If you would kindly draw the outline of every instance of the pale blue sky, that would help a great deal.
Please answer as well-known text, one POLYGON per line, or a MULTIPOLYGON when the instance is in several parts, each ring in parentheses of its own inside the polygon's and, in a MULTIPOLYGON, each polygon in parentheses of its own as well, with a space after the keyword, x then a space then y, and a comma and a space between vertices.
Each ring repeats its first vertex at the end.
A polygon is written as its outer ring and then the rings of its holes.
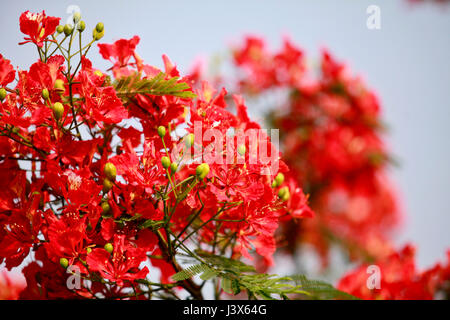
MULTIPOLYGON (((138 34, 142 39, 137 51, 147 63, 161 66, 161 54, 166 53, 183 71, 187 71, 196 57, 225 51, 226 46, 246 33, 261 34, 274 47, 279 46, 282 34, 287 34, 313 58, 317 57, 320 48, 326 46, 338 57, 349 63, 379 94, 385 111, 385 120, 391 128, 388 142, 402 166, 393 170, 393 176, 403 194, 407 217, 398 244, 411 240, 418 245, 419 265, 425 267, 444 257, 445 248, 450 246, 450 172, 449 167, 450 101, 449 97, 450 69, 449 57, 450 51, 450 8, 428 5, 410 8, 406 0, 368 1, 364 0, 256 1, 158 1, 9 1, 2 4, 0 52, 16 66, 25 68, 36 58, 34 46, 17 46, 23 37, 19 29, 18 19, 21 12, 46 10, 47 14, 67 18, 66 8, 70 5, 78 5, 90 31, 98 21, 104 22, 106 31, 103 43, 138 34), (381 30, 367 30, 366 25, 366 9, 372 3, 381 8, 381 30)), ((98 67, 105 69, 109 64, 101 60, 95 48, 89 56, 98 67)))

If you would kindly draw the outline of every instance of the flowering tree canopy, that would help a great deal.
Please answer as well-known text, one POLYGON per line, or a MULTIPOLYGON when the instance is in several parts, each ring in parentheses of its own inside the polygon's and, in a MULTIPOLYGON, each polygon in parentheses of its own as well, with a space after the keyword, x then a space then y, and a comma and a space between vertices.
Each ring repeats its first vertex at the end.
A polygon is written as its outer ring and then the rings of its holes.
POLYGON ((380 106, 374 93, 326 51, 322 55, 320 77, 309 79, 303 51, 287 40, 280 52, 270 53, 261 38, 249 37, 243 46, 234 50, 233 58, 237 67, 245 70, 230 94, 219 83, 205 81, 197 71, 183 76, 167 56, 162 57, 164 70, 146 63, 137 53, 140 36, 119 40, 111 44, 99 43, 105 32, 104 23, 97 23, 88 42, 84 39, 86 24, 79 13, 73 15, 73 24, 59 25, 61 18, 26 11, 19 18, 24 44, 36 46, 39 57, 27 70, 16 69, 6 57, 0 55, 0 198, 0 265, 9 270, 21 270, 26 283, 17 282, 6 272, 0 276, 0 299, 55 299, 64 298, 159 299, 245 297, 252 299, 373 299, 433 298, 437 292, 448 292, 449 266, 438 265, 422 273, 415 269, 411 245, 396 253, 389 236, 400 220, 397 199, 385 172, 390 157, 381 138, 380 106), (274 253, 279 248, 294 254, 297 247, 305 243, 312 244, 327 267, 329 246, 336 241, 356 261, 364 264, 343 277, 336 288, 324 282, 309 280, 305 275, 281 276, 262 272, 274 264, 274 253), (284 108, 269 115, 272 126, 280 129, 283 156, 278 149, 278 131, 266 131, 248 114, 244 95, 258 95, 278 87, 288 91, 284 108), (381 291, 365 291, 367 263, 377 261, 381 270, 390 277, 383 280, 381 291), (96 47, 103 58, 112 64, 109 70, 98 70, 86 55, 96 47), (207 292, 206 282, 212 283, 211 292, 207 292))
MULTIPOLYGON (((321 259, 323 269, 329 267, 329 251, 332 246, 338 246, 353 262, 362 263, 361 267, 343 278, 338 285, 339 289, 364 299, 431 299, 440 291, 448 292, 448 276, 445 265, 437 264, 421 274, 414 270, 414 245, 409 245, 397 252, 391 238, 402 219, 397 192, 388 178, 387 169, 393 158, 389 153, 383 141, 384 126, 381 117, 381 107, 377 95, 366 86, 360 77, 353 76, 346 65, 336 60, 328 50, 323 50, 320 58, 318 71, 309 69, 304 51, 286 38, 280 50, 272 52, 262 38, 255 36, 247 36, 243 43, 232 48, 232 65, 236 76, 226 77, 217 73, 212 79, 217 83, 226 83, 238 92, 255 100, 259 99, 275 105, 266 117, 272 127, 279 129, 284 160, 291 169, 290 174, 307 194, 310 205, 315 214, 314 219, 283 222, 278 232, 282 249, 295 257, 298 249, 305 245, 312 246, 321 259), (380 266, 384 281, 380 288, 367 288, 368 269, 371 265, 380 266)), ((195 74, 199 79, 203 76, 197 67, 195 74)))
POLYGON ((244 264, 240 259, 260 256, 259 263, 270 265, 277 245, 274 235, 281 220, 311 218, 313 214, 302 190, 287 173, 289 169, 272 143, 269 135, 248 117, 244 100, 239 95, 233 96, 236 113, 231 112, 225 99, 226 89, 217 90, 205 82, 194 90, 190 76, 182 77, 168 57, 163 56, 164 70, 145 64, 135 51, 140 38, 121 39, 112 44, 98 44, 100 55, 112 63, 112 77, 95 68, 85 54, 104 36, 103 23, 96 24, 90 43, 83 45, 82 35, 86 27, 79 14, 74 16, 74 25, 58 26, 59 19, 42 13, 24 12, 19 19, 26 42, 37 46, 40 59, 27 70, 15 70, 9 60, 0 55, 1 104, 0 109, 0 174, 4 187, 0 192, 0 260, 9 270, 21 266, 27 283, 19 298, 70 298, 79 297, 134 298, 169 297, 187 294, 197 299, 203 298, 202 285, 190 278, 199 273, 202 281, 214 281, 215 296, 219 298, 224 291, 234 295, 245 290, 250 297, 306 293, 291 279, 277 278, 273 275, 258 276, 253 266, 244 264))

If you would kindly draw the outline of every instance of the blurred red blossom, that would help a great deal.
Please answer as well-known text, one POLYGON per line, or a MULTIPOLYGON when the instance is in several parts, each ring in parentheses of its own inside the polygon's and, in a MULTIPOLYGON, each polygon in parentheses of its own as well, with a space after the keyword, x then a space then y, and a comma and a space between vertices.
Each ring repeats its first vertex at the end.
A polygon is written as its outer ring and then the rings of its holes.
MULTIPOLYGON (((406 245, 405 247, 381 260, 373 263, 372 266, 379 268, 379 282, 378 287, 371 288, 368 284, 368 272, 369 264, 364 264, 349 272, 340 279, 337 287, 342 290, 362 299, 405 300, 429 300, 435 298, 437 293, 443 290, 444 294, 448 295, 448 286, 450 279, 448 272, 449 266, 447 261, 447 266, 443 266, 438 263, 434 266, 426 270, 422 271, 417 270, 415 262, 415 248, 411 245, 406 245)), ((446 253, 450 258, 450 251, 446 253)))

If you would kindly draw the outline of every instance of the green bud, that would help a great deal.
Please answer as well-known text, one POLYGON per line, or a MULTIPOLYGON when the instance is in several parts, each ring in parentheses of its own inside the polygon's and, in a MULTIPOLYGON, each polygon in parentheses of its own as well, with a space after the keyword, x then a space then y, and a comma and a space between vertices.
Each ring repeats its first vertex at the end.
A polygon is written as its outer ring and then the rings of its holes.
POLYGON ((79 32, 83 32, 85 30, 86 26, 85 22, 83 21, 79 21, 77 28, 77 29, 79 32))
POLYGON ((165 156, 164 155, 161 159, 161 163, 163 167, 164 168, 166 169, 170 167, 171 163, 169 158, 165 156))
POLYGON ((75 12, 73 15, 73 21, 75 24, 79 22, 81 19, 81 13, 79 12, 75 12))
POLYGON ((64 34, 67 36, 71 35, 73 31, 73 27, 69 24, 66 24, 64 27, 64 34))
POLYGON ((49 92, 47 88, 45 88, 43 89, 41 94, 43 99, 46 100, 49 98, 49 92))
POLYGON ((69 265, 69 263, 68 259, 64 258, 60 258, 60 265, 64 268, 66 269, 69 265))
POLYGON ((173 162, 172 164, 171 162, 170 168, 172 173, 175 173, 177 171, 178 167, 177 163, 173 162))
POLYGON ((190 148, 194 143, 195 137, 193 133, 191 133, 187 135, 185 139, 185 143, 187 148, 190 148))
POLYGON ((108 179, 107 178, 103 180, 103 187, 102 191, 105 193, 109 192, 112 188, 113 187, 113 183, 108 179))
POLYGON ((97 32, 97 31, 95 28, 93 31, 93 39, 96 41, 100 40, 104 35, 104 32, 97 32))
POLYGON ((237 152, 242 156, 246 153, 246 149, 245 145, 239 145, 237 149, 237 152))
POLYGON ((59 24, 56 28, 56 32, 59 34, 63 32, 64 30, 64 26, 60 25, 59 24))
POLYGON ((277 187, 281 185, 284 182, 285 178, 283 173, 278 173, 274 180, 272 185, 273 187, 277 187))
POLYGON ((63 91, 65 90, 64 81, 61 79, 56 79, 55 81, 54 88, 59 91, 63 91))
POLYGON ((104 24, 102 22, 98 22, 100 23, 97 23, 95 30, 99 33, 102 33, 104 30, 104 24))
POLYGON ((106 215, 107 214, 110 212, 111 208, 108 202, 106 201, 105 201, 101 203, 102 211, 102 213, 106 215))
POLYGON ((166 134, 166 130, 164 126, 159 126, 157 129, 158 134, 162 139, 166 134))
POLYGON ((198 166, 197 166, 196 170, 196 174, 199 179, 202 180, 206 177, 210 170, 210 168, 208 164, 207 163, 203 163, 198 166))
POLYGON ((285 187, 281 188, 278 193, 278 196, 281 200, 286 201, 290 198, 290 194, 289 189, 286 185, 285 187))
POLYGON ((117 172, 115 165, 109 162, 105 164, 104 169, 104 173, 107 178, 112 181, 115 181, 117 172))
POLYGON ((113 249, 113 245, 110 243, 106 243, 104 247, 104 248, 107 252, 112 253, 114 248, 113 249))
POLYGON ((56 120, 60 120, 64 113, 64 107, 60 102, 56 102, 52 107, 53 111, 53 114, 56 120))
POLYGON ((7 94, 7 92, 4 88, 0 88, 0 101, 4 100, 7 94))
POLYGON ((91 247, 87 247, 86 250, 87 254, 90 254, 92 252, 92 248, 91 247))

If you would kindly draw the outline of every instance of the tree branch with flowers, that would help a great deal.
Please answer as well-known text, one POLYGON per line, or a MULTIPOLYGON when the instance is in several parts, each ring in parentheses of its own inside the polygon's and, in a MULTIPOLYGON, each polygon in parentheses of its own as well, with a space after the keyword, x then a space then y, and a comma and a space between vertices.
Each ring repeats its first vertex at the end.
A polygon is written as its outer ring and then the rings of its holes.
POLYGON ((141 299, 146 298, 173 299, 205 299, 205 282, 213 282, 213 295, 216 299, 245 292, 250 299, 271 298, 351 297, 325 283, 313 282, 304 277, 284 277, 256 272, 271 264, 276 248, 275 232, 281 221, 311 218, 313 214, 301 189, 288 174, 289 170, 267 134, 248 117, 244 100, 239 96, 233 96, 236 114, 230 112, 226 89, 217 91, 206 82, 194 89, 191 76, 182 76, 167 57, 163 55, 164 71, 143 62, 136 52, 139 37, 118 40, 113 44, 97 44, 102 57, 112 62, 111 75, 96 69, 86 55, 103 36, 105 28, 101 22, 96 25, 87 43, 83 43, 86 26, 79 13, 74 14, 74 25, 58 25, 61 19, 27 11, 20 16, 20 29, 26 36, 22 44, 35 45, 40 59, 27 70, 15 70, 9 61, 0 55, 0 178, 4 187, 0 192, 0 260, 9 270, 21 267, 27 284, 17 296, 24 299, 87 298, 141 299), (264 150, 268 153, 268 161, 257 156, 264 150), (78 285, 70 286, 75 276, 79 277, 78 285), (250 130, 259 134, 250 137, 245 133, 250 130))

